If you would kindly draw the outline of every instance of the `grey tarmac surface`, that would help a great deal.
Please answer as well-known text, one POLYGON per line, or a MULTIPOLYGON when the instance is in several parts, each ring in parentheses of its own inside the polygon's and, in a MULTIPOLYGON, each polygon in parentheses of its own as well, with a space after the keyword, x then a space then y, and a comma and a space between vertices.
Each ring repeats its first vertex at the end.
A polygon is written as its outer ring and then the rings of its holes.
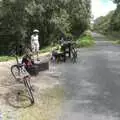
POLYGON ((106 37, 99 34, 93 33, 93 36, 96 41, 96 45, 94 47, 90 48, 86 48, 80 49, 78 54, 79 54, 78 62, 77 64, 73 64, 69 62, 68 62, 64 64, 60 64, 59 63, 58 68, 62 73, 61 82, 64 88, 65 94, 65 98, 62 104, 62 111, 58 118, 58 120, 120 120, 120 46, 118 45, 113 45, 112 43, 108 42, 106 37))

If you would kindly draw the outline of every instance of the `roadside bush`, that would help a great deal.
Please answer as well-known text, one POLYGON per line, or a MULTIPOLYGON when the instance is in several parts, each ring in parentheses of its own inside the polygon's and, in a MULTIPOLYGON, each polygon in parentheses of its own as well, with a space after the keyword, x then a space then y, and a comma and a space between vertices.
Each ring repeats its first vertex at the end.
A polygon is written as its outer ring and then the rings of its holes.
POLYGON ((116 43, 119 44, 120 44, 120 40, 117 40, 116 43))
POLYGON ((90 31, 85 31, 81 37, 77 40, 77 47, 89 47, 95 44, 95 43, 90 31))
POLYGON ((114 40, 112 43, 116 45, 119 44, 120 44, 120 40, 114 40))

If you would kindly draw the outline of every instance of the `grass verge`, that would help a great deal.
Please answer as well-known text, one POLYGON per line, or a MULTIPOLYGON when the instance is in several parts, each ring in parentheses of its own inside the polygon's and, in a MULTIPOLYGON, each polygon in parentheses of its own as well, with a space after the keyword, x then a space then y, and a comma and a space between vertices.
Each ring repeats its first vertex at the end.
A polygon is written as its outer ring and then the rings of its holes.
POLYGON ((0 62, 7 61, 15 59, 14 57, 8 56, 0 56, 0 62))
POLYGON ((120 43, 120 37, 118 33, 114 34, 107 33, 109 34, 105 35, 107 36, 108 40, 112 42, 112 44, 117 45, 119 45, 120 43))
POLYGON ((116 45, 120 44, 120 40, 116 40, 114 41, 111 42, 116 45))
POLYGON ((61 104, 63 100, 64 96, 64 92, 62 88, 58 86, 55 87, 51 89, 48 89, 44 90, 42 94, 37 95, 37 98, 35 100, 37 101, 35 101, 36 103, 32 106, 28 108, 24 109, 22 109, 19 111, 20 115, 19 119, 17 120, 56 120, 57 115, 60 113, 61 109, 61 104))
POLYGON ((43 53, 51 51, 52 47, 53 46, 46 46, 48 47, 44 47, 44 48, 40 50, 40 53, 43 53))
MULTIPOLYGON (((59 46, 57 45, 55 46, 50 46, 44 47, 44 48, 40 50, 40 54, 46 53, 51 51, 53 49, 59 46)), ((0 56, 0 62, 6 62, 4 61, 14 60, 16 58, 9 56, 0 56)))
MULTIPOLYGON (((95 43, 93 38, 92 35, 88 34, 90 35, 83 35, 83 36, 78 38, 77 41, 77 46, 78 48, 83 47, 89 47, 94 45, 95 43)), ((46 53, 51 51, 59 46, 60 45, 50 46, 52 45, 45 47, 44 48, 40 50, 40 54, 46 53)), ((0 62, 2 62, 12 60, 14 59, 14 57, 6 56, 0 56, 0 62)))

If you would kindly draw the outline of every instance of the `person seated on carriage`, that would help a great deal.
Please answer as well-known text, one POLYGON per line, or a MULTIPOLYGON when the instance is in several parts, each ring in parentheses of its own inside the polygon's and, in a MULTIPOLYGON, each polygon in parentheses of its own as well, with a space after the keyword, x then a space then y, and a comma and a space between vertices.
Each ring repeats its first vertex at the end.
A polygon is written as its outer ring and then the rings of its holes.
POLYGON ((32 58, 32 54, 33 55, 31 51, 29 50, 31 49, 26 49, 25 52, 25 54, 22 59, 22 65, 23 63, 28 73, 37 75, 39 71, 39 66, 36 64, 34 62, 32 58))
POLYGON ((62 61, 63 57, 63 52, 61 50, 61 46, 60 44, 57 48, 52 50, 52 55, 51 59, 52 61, 56 61, 57 62, 62 61))
POLYGON ((29 67, 31 67, 34 63, 34 61, 32 59, 32 54, 30 50, 31 49, 25 49, 25 54, 22 59, 22 64, 24 64, 26 68, 29 67))

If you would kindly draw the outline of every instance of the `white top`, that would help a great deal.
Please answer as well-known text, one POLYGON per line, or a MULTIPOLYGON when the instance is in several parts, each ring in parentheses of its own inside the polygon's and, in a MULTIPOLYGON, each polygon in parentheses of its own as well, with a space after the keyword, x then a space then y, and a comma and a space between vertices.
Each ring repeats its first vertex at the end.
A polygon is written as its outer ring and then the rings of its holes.
POLYGON ((32 35, 31 38, 31 42, 38 42, 39 40, 39 36, 37 35, 32 35))

